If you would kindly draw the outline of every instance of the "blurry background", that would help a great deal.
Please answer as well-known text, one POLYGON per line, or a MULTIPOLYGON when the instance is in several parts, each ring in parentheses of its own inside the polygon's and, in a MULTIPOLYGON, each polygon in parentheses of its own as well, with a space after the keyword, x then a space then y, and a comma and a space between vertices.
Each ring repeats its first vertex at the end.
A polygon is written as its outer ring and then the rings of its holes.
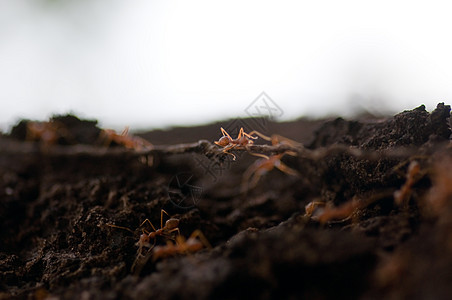
POLYGON ((128 125, 135 129, 206 123, 214 120, 247 116, 246 108, 264 91, 282 111, 279 118, 285 120, 305 116, 318 117, 335 114, 350 116, 356 112, 370 110, 375 113, 393 113, 425 104, 430 111, 440 102, 452 103, 452 49, 450 8, 441 2, 387 1, 370 2, 358 1, 123 1, 114 0, 0 0, 0 129, 6 130, 21 118, 45 119, 55 113, 73 112, 82 117, 99 119, 101 126, 118 129, 128 125))

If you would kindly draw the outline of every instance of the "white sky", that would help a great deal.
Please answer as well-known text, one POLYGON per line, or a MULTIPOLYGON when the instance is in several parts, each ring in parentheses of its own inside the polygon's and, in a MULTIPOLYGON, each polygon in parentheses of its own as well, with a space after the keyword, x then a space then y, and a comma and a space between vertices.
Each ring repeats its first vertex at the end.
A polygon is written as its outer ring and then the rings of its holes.
POLYGON ((245 109, 262 91, 266 92, 283 111, 283 120, 303 115, 350 114, 351 108, 363 107, 383 111, 399 111, 425 104, 430 111, 440 102, 452 103, 452 20, 447 2, 423 1, 194 1, 42 0, 27 1, 0 0, 0 129, 6 130, 20 118, 44 119, 55 113, 76 112, 79 116, 99 119, 102 126, 119 129, 129 124, 132 128, 147 128, 181 124, 205 123, 213 120, 246 116, 245 109))

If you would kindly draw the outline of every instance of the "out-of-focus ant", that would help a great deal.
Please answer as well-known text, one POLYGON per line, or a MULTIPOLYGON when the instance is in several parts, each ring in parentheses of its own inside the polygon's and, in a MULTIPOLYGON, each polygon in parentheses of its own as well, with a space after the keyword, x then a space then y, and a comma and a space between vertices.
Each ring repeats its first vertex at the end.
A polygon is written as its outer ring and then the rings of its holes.
POLYGON ((56 121, 40 122, 35 122, 31 121, 26 123, 26 140, 33 141, 40 141, 44 147, 48 147, 57 143, 60 138, 71 139, 71 136, 69 132, 64 126, 64 125, 56 121))
POLYGON ((161 246, 157 246, 153 248, 153 259, 154 261, 158 259, 177 255, 178 254, 182 254, 193 253, 199 251, 204 248, 211 248, 211 246, 204 235, 200 230, 195 230, 186 241, 183 236, 179 235, 176 238, 176 242, 175 244, 168 241, 167 245, 161 246))
POLYGON ((332 220, 338 220, 343 221, 347 220, 352 217, 352 216, 356 210, 361 208, 367 204, 360 203, 358 199, 353 199, 348 201, 337 207, 334 207, 324 202, 320 201, 313 201, 309 203, 305 206, 305 216, 308 216, 322 224, 332 220))
POLYGON ((103 129, 101 132, 99 137, 105 146, 109 146, 113 142, 117 144, 121 145, 128 149, 139 150, 148 150, 153 148, 152 144, 146 140, 137 136, 129 135, 128 132, 130 128, 126 127, 121 134, 116 133, 116 131, 109 129, 103 129))
POLYGON ((300 176, 299 172, 289 167, 282 162, 281 159, 285 154, 296 156, 296 153, 291 151, 286 151, 286 152, 274 155, 267 158, 259 159, 246 170, 243 176, 242 183, 242 192, 254 188, 257 184, 260 178, 268 172, 275 168, 276 168, 287 174, 294 176, 300 176))

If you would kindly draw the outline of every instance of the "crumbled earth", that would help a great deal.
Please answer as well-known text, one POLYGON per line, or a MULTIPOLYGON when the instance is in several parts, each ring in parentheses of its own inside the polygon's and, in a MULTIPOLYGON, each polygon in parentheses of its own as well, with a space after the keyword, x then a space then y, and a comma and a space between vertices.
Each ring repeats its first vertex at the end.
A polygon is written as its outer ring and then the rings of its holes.
MULTIPOLYGON (((262 299, 285 298, 328 299, 446 299, 452 297, 452 152, 450 145, 450 106, 440 103, 432 113, 427 112, 424 106, 386 118, 336 119, 322 121, 304 120, 282 123, 254 119, 236 120, 196 127, 153 131, 140 135, 155 145, 171 145, 207 139, 213 142, 221 136, 220 126, 236 137, 237 129, 243 126, 247 132, 257 124, 265 134, 277 133, 303 144, 306 149, 320 153, 317 157, 285 155, 282 162, 298 172, 299 176, 289 175, 275 168, 262 175, 254 187, 243 189, 243 174, 259 157, 236 151, 237 160, 227 159, 221 163, 200 154, 138 156, 119 151, 121 143, 100 140, 96 120, 80 120, 74 116, 57 116, 52 119, 59 123, 59 137, 55 144, 27 138, 27 120, 20 122, 11 132, 0 137, 0 299, 206 299, 262 299), (151 231, 147 224, 139 226, 147 218, 159 229, 162 209, 179 221, 180 234, 186 238, 200 229, 211 246, 193 253, 182 253, 157 259, 148 248, 139 249, 137 244, 143 229, 151 231), (322 214, 353 202, 358 204, 345 215, 322 219, 322 214), (314 201, 323 203, 311 214, 305 212, 305 206, 314 201), (418 168, 412 175, 409 170, 414 161, 418 168), (89 146, 83 151, 77 150, 80 145, 89 146)), ((156 248, 175 243, 175 234, 156 238, 156 248)), ((163 214, 163 224, 169 217, 163 214)))

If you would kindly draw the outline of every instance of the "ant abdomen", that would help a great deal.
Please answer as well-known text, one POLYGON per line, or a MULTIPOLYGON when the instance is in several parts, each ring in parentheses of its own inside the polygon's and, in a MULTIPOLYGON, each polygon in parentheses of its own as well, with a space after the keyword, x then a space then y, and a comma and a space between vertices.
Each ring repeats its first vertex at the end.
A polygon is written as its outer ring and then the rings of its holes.
POLYGON ((179 220, 174 218, 170 218, 172 219, 168 219, 165 224, 165 228, 168 230, 174 229, 178 227, 179 225, 179 220))

